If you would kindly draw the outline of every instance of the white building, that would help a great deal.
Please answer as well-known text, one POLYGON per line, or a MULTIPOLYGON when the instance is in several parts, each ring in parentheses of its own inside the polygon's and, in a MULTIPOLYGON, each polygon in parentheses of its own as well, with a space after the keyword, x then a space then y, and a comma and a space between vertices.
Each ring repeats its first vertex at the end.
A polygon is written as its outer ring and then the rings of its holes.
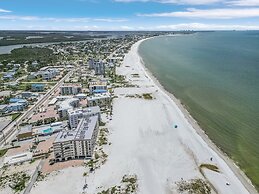
POLYGON ((89 118, 83 118, 79 123, 76 129, 77 130, 69 131, 63 131, 58 134, 53 144, 54 152, 54 156, 56 161, 62 161, 72 159, 82 159, 89 158, 92 156, 97 137, 98 131, 99 129, 98 116, 93 116, 89 118))
POLYGON ((59 117, 62 118, 66 118, 68 115, 68 110, 71 109, 72 109, 79 106, 79 99, 75 98, 67 98, 69 99, 65 99, 65 100, 60 102, 57 104, 59 117))
POLYGON ((82 88, 81 84, 65 84, 60 87, 61 95, 76 95, 82 92, 82 88))
POLYGON ((23 152, 25 153, 21 153, 14 155, 5 157, 3 161, 3 165, 6 166, 17 164, 32 160, 32 158, 33 154, 30 152, 23 152))
POLYGON ((43 71, 40 71, 40 73, 41 75, 44 80, 50 80, 57 76, 59 74, 59 70, 55 68, 49 68, 43 71))
POLYGON ((89 107, 94 106, 104 107, 105 106, 109 106, 111 101, 111 97, 109 93, 98 93, 100 94, 95 94, 91 96, 88 96, 87 99, 88 105, 89 107))
POLYGON ((93 106, 95 107, 90 107, 82 109, 82 108, 74 110, 68 110, 68 116, 70 128, 73 129, 77 127, 79 123, 79 119, 84 118, 90 117, 93 116, 98 116, 98 120, 100 120, 100 107, 98 106, 93 106))

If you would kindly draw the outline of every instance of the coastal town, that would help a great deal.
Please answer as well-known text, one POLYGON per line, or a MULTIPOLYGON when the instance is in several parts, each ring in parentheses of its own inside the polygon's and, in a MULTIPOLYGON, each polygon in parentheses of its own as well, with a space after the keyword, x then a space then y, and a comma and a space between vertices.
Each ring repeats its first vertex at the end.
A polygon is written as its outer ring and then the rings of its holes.
POLYGON ((159 193, 228 193, 239 194, 253 193, 254 189, 247 181, 247 177, 243 174, 239 174, 239 170, 208 138, 197 123, 177 99, 166 91, 146 68, 143 64, 143 60, 138 53, 140 44, 147 40, 159 36, 172 37, 191 33, 187 32, 172 33, 166 32, 145 32, 141 33, 127 33, 117 37, 86 41, 64 42, 16 49, 0 58, 1 75, 0 104, 0 193, 7 194, 19 193, 26 194, 58 194, 82 193, 86 194, 159 193))
POLYGON ((129 50, 132 44, 141 39, 156 35, 145 34, 143 35, 131 35, 120 38, 82 42, 73 42, 45 46, 60 58, 55 63, 41 64, 40 60, 22 62, 3 60, 0 66, 4 70, 1 74, 1 89, 0 93, 1 101, 0 110, 1 118, 0 139, 1 147, 0 154, 1 158, 0 165, 1 169, 0 188, 1 193, 29 193, 34 185, 41 179, 51 173, 73 166, 87 165, 89 172, 92 172, 106 161, 107 156, 102 147, 108 143, 107 136, 108 130, 105 126, 112 118, 114 92, 114 88, 127 86, 128 84, 122 76, 116 74, 116 67, 120 66, 125 55, 129 50))

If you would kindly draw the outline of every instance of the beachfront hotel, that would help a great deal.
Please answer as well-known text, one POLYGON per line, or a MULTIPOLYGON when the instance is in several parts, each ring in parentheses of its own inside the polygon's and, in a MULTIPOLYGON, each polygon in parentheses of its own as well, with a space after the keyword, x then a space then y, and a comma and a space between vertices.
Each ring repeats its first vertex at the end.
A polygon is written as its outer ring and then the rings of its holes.
POLYGON ((93 117, 86 118, 82 118, 79 123, 76 129, 75 130, 67 131, 65 130, 60 132, 57 136, 53 144, 54 152, 54 156, 56 161, 63 161, 71 159, 84 159, 89 158, 92 156, 98 133, 99 127, 98 116, 91 116, 93 117))

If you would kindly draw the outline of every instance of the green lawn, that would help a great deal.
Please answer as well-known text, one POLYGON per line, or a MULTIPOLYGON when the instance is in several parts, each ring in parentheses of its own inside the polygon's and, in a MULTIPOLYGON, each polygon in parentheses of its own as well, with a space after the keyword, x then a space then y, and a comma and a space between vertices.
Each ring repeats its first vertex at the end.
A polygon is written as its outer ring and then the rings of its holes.
POLYGON ((9 149, 3 149, 1 150, 0 151, 0 157, 4 156, 5 154, 8 150, 9 149))
POLYGON ((12 117, 12 121, 13 121, 21 115, 20 113, 15 113, 11 115, 12 117))

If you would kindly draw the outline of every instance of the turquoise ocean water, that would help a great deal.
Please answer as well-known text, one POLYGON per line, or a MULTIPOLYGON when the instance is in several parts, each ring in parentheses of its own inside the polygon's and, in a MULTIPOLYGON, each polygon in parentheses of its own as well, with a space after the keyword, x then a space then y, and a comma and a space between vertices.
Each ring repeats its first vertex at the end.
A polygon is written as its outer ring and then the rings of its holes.
POLYGON ((236 32, 206 32, 180 36, 170 37, 160 37, 144 41, 139 48, 139 52, 146 66, 167 90, 172 93, 181 100, 191 114, 198 122, 212 140, 237 163, 253 182, 255 186, 259 189, 259 31, 252 31, 236 32))

